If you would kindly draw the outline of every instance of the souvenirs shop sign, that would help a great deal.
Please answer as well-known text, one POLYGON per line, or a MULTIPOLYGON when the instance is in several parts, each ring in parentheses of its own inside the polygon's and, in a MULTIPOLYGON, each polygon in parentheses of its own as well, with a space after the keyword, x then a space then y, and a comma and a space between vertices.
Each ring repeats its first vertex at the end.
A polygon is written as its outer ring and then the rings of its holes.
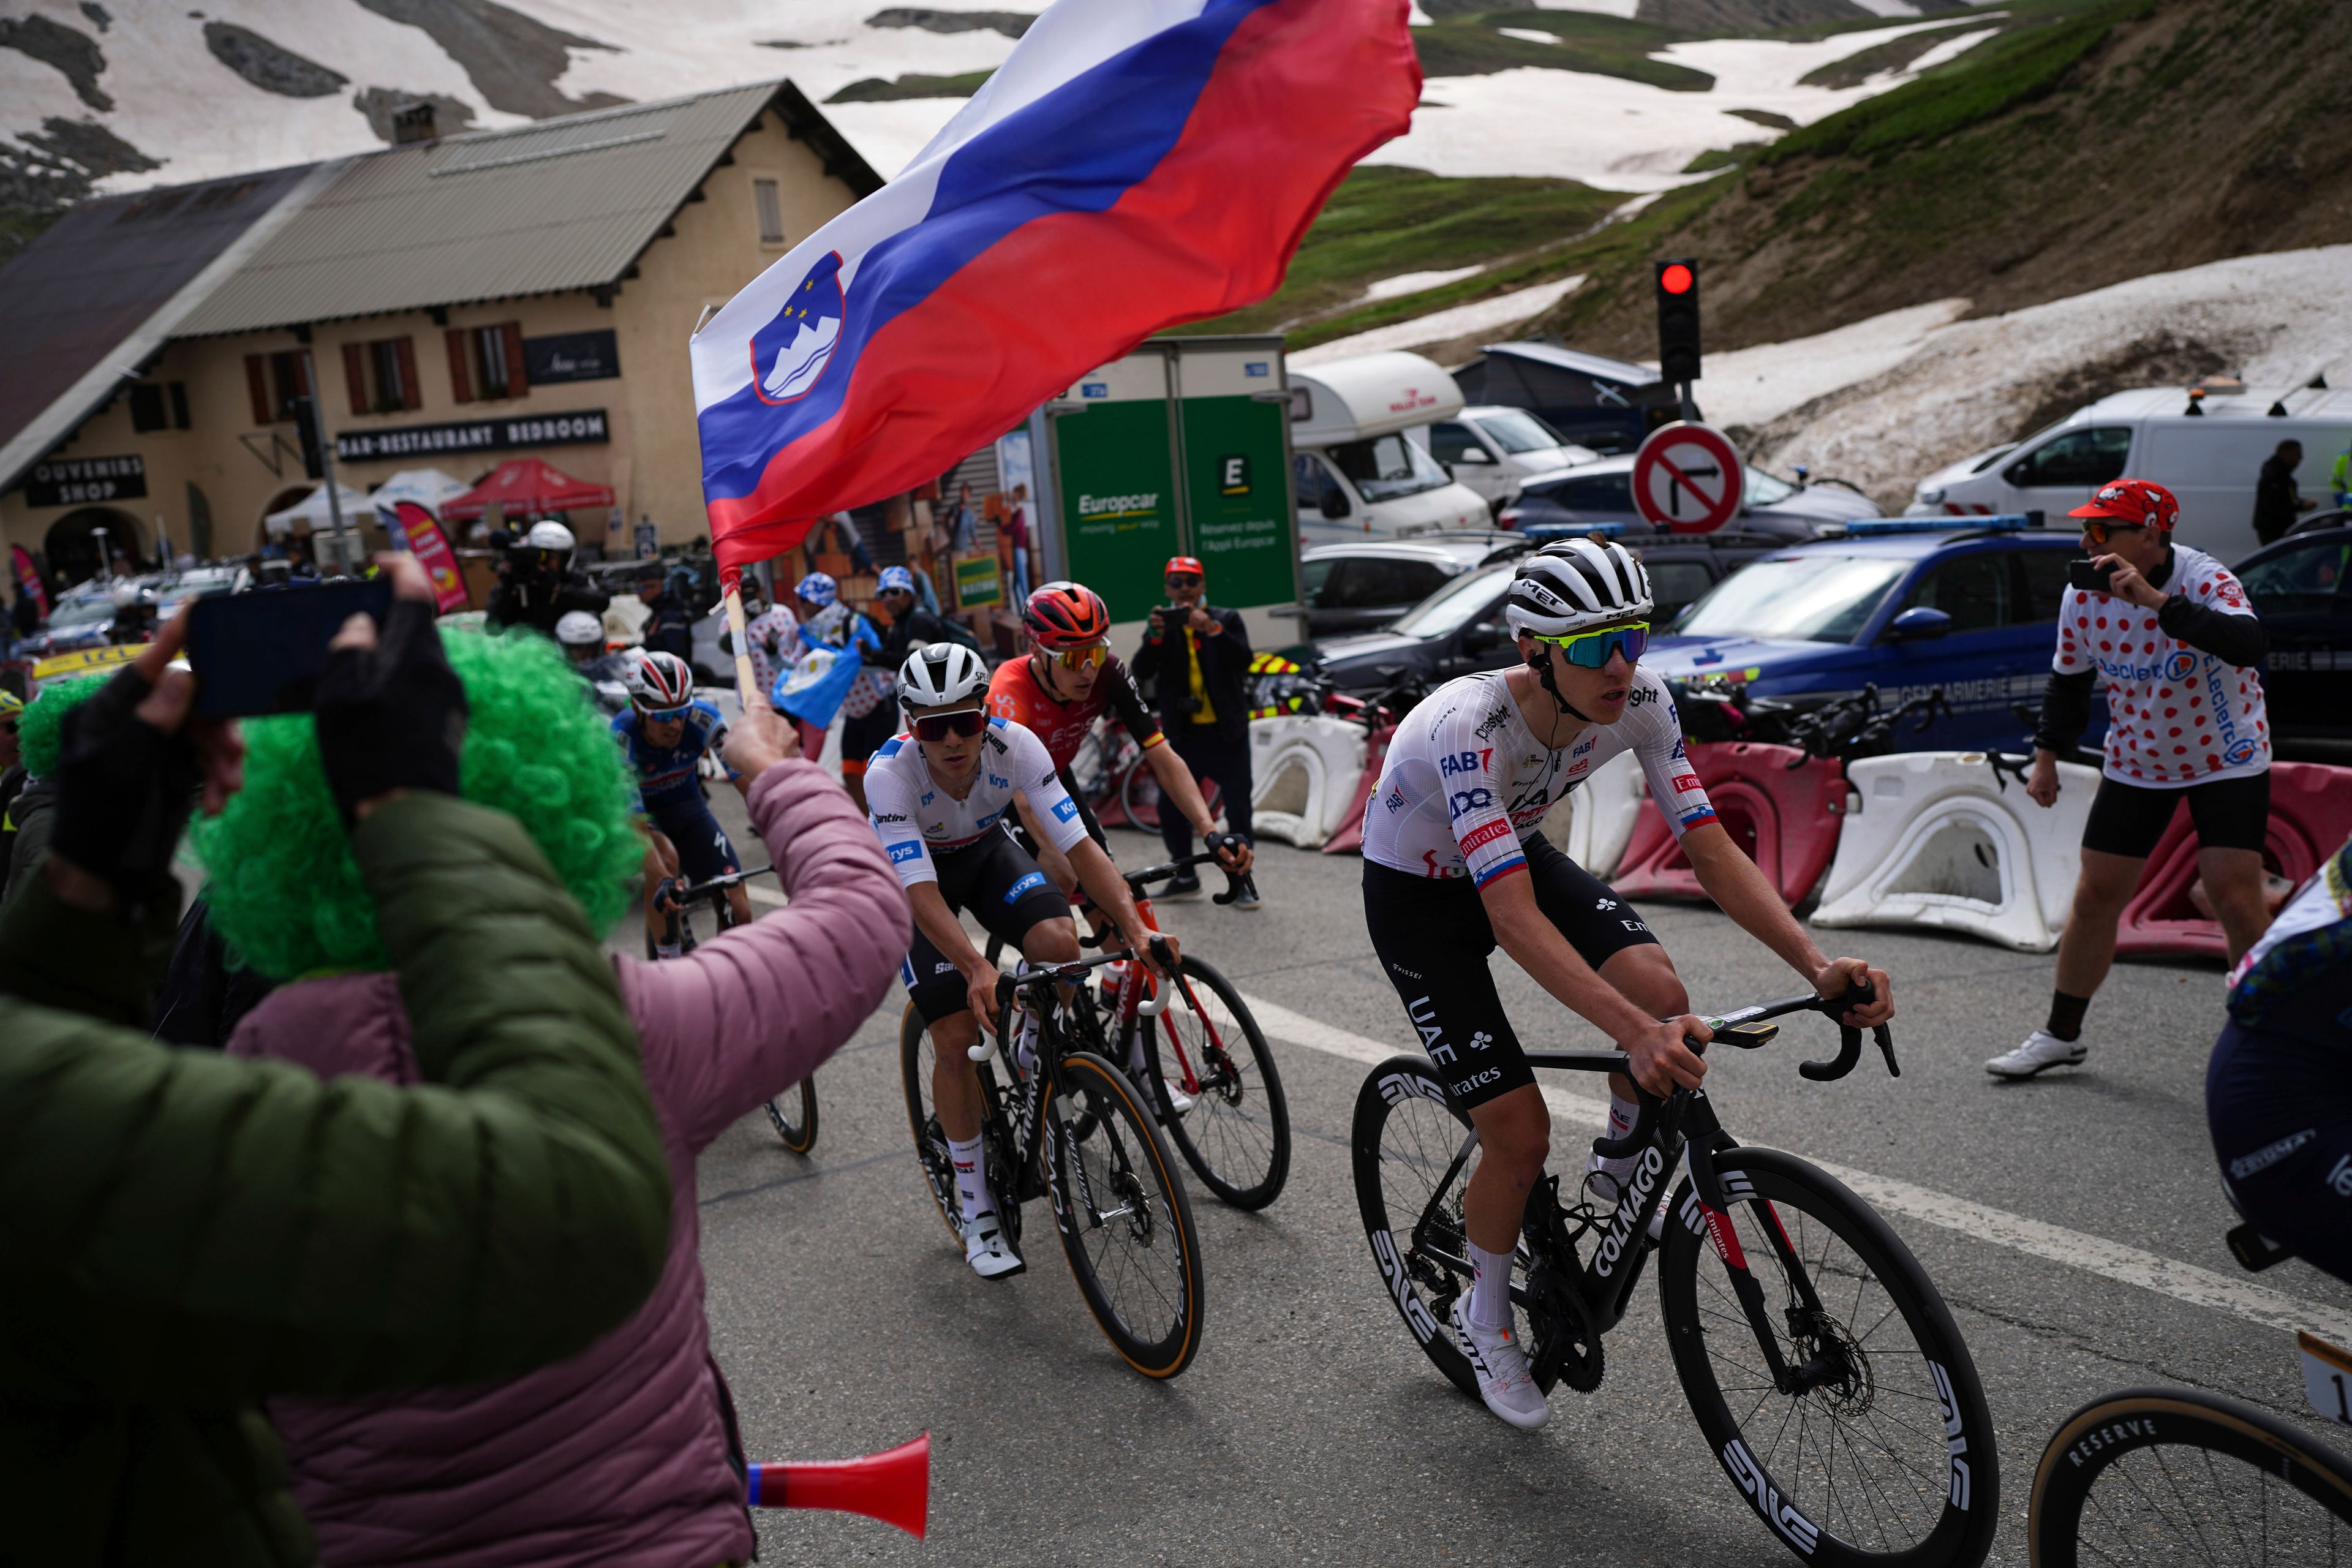
POLYGON ((606 411, 595 409, 558 414, 509 417, 398 428, 342 431, 336 436, 336 458, 347 462, 471 452, 490 452, 531 447, 607 443, 609 438, 606 411))
POLYGON ((145 497, 147 493, 142 457, 134 456, 53 458, 34 467, 24 480, 25 502, 29 507, 51 507, 85 504, 145 497))

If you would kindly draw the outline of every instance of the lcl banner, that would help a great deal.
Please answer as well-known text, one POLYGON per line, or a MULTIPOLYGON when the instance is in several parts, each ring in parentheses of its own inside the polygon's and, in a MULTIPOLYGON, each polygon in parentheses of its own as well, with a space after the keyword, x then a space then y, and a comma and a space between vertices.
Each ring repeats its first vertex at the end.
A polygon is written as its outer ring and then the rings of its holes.
POLYGON ((436 591, 437 613, 444 615, 469 608, 470 599, 452 548, 431 513, 418 504, 405 501, 396 504, 395 514, 410 550, 426 571, 436 591))

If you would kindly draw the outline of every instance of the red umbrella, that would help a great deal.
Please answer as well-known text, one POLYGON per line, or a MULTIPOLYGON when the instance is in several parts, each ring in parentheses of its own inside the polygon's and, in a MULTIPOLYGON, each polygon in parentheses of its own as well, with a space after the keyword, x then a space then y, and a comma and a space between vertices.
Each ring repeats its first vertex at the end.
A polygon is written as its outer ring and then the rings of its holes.
POLYGON ((482 517, 492 503, 499 506, 505 517, 613 505, 615 493, 609 488, 576 479, 533 458, 502 462, 484 481, 439 508, 444 520, 469 520, 482 517))

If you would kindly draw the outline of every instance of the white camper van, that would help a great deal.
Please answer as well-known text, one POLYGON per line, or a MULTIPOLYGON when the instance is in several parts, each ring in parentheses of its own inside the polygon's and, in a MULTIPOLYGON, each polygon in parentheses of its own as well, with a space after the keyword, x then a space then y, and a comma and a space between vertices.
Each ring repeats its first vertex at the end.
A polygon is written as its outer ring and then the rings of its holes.
POLYGON ((2352 390, 2244 386, 2235 383, 2210 382, 2195 388, 2142 389, 2111 395, 2023 441, 1973 456, 1927 477, 1917 485, 1909 515, 2000 514, 2042 510, 2055 528, 2099 486, 2122 476, 2149 480, 2170 489, 2181 506, 2179 540, 2227 562, 2237 560, 2258 544, 2251 522, 2259 468, 2283 440, 2298 440, 2304 451, 2296 479, 2304 495, 2329 505, 2329 470, 2352 438, 2352 390))
POLYGON ((1559 477, 1572 467, 1594 461, 1600 455, 1591 448, 1570 443, 1538 416, 1526 409, 1496 405, 1469 405, 1454 419, 1409 431, 1409 438, 1424 446, 1455 479, 1479 495, 1496 510, 1517 499, 1527 484, 1559 477))
POLYGON ((1449 374, 1424 356, 1389 352, 1287 371, 1292 400, 1290 427, 1302 541, 1308 544, 1338 542, 1371 534, 1400 538, 1444 529, 1486 528, 1490 510, 1481 496, 1452 479, 1430 454, 1423 440, 1408 439, 1406 432, 1458 416, 1464 400, 1449 374))

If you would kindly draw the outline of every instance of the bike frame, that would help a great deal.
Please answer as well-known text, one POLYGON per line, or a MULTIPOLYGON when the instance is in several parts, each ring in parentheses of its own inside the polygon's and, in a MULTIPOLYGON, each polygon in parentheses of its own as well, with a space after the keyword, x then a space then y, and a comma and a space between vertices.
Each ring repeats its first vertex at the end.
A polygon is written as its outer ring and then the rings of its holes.
MULTIPOLYGON (((1071 1221, 1053 1139, 1046 1137, 1043 1110, 1047 1089, 1066 1095, 1061 1059, 1070 1047, 1049 1005, 1049 992, 1064 984, 1083 985, 1088 971, 1117 961, 1123 953, 1039 968, 1014 980, 1014 991, 1028 994, 1024 1004, 1039 1021, 1035 1069, 1024 1072, 1016 1060, 1009 1064, 1013 1083, 1000 1089, 988 1059, 976 1064, 983 1098, 1012 1140, 1015 1205, 1041 1194, 1046 1196, 1060 1225, 1071 1221)), ((1076 1173, 1076 1197, 1097 1226, 1118 1215, 1097 1208, 1083 1162, 1072 1154, 1067 1164, 1076 1173)), ((1003 1059, 1003 1053, 995 1051, 991 1058, 1003 1059)))

